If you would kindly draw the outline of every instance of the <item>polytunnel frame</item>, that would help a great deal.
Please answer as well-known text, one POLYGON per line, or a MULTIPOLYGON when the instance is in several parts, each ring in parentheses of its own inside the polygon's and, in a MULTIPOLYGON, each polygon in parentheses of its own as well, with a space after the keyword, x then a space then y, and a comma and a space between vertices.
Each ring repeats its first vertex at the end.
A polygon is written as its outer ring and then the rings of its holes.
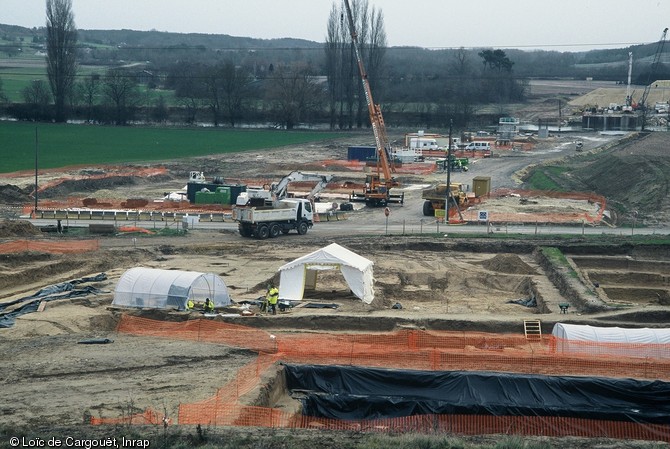
POLYGON ((179 270, 169 270, 140 267, 135 267, 124 272, 117 285, 113 305, 140 308, 156 308, 165 309, 176 308, 183 311, 188 300, 203 301, 207 297, 211 299, 216 307, 223 307, 230 304, 231 300, 225 283, 217 274, 179 270), (160 288, 163 280, 167 284, 165 288, 160 288), (141 291, 137 291, 137 286, 141 287, 141 291), (151 275, 141 276, 148 273, 151 275), (119 288, 124 288, 123 292, 119 288))

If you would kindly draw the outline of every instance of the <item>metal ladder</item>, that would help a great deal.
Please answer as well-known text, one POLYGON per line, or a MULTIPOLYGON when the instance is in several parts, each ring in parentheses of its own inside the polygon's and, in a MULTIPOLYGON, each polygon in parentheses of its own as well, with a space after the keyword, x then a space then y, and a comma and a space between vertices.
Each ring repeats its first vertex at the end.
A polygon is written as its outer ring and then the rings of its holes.
POLYGON ((540 320, 524 320, 524 331, 526 339, 530 341, 541 341, 542 336, 541 329, 541 324, 540 320))

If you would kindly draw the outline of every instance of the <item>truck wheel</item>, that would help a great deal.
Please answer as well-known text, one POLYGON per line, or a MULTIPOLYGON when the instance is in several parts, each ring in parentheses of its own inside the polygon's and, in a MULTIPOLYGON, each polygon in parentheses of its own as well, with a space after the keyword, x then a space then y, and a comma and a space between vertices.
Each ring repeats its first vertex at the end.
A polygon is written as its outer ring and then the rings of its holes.
POLYGON ((275 238, 279 236, 281 232, 281 226, 277 223, 272 223, 269 228, 269 237, 271 238, 275 238))
POLYGON ((241 236, 246 237, 251 237, 253 233, 251 229, 247 227, 243 226, 239 226, 239 232, 241 236))
POLYGON ((426 216, 434 216, 434 209, 431 202, 429 201, 425 201, 423 205, 423 215, 426 216))
POLYGON ((297 229, 297 231, 299 235, 303 235, 307 233, 309 227, 308 226, 307 222, 303 221, 302 221, 298 224, 297 229))
POLYGON ((257 238, 261 239, 265 239, 268 238, 269 234, 269 227, 265 224, 261 224, 256 228, 256 232, 255 233, 257 238))

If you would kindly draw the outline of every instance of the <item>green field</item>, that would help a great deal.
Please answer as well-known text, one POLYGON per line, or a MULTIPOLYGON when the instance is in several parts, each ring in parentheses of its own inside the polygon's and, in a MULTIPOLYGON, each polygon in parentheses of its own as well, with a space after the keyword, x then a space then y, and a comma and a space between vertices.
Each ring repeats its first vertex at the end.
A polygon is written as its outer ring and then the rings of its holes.
POLYGON ((86 164, 113 164, 117 163, 155 161, 274 148, 336 138, 341 134, 325 132, 305 132, 270 130, 232 130, 228 129, 186 128, 109 127, 101 126, 51 124, 16 122, 0 122, 0 173, 34 169, 36 147, 38 155, 38 167, 43 169, 86 164))

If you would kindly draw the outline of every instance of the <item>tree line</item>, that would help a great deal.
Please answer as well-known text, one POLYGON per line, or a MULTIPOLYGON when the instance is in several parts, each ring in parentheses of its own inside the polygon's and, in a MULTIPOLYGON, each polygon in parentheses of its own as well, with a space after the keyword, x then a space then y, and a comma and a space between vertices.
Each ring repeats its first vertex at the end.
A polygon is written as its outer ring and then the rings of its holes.
MULTIPOLYGON (((100 32, 95 37, 104 45, 92 46, 79 43, 70 0, 46 0, 47 21, 44 30, 48 83, 36 79, 22 91, 23 102, 10 103, 3 91, 0 77, 0 101, 6 113, 19 119, 64 121, 69 119, 124 125, 136 121, 160 123, 170 122, 189 124, 200 122, 232 127, 248 124, 268 125, 289 129, 305 124, 326 126, 332 129, 349 129, 369 126, 366 103, 354 54, 346 13, 335 1, 326 22, 326 38, 323 44, 299 42, 298 47, 274 48, 258 46, 249 38, 227 48, 216 47, 212 36, 187 35, 196 45, 178 44, 159 46, 160 36, 169 33, 117 31, 115 39, 126 38, 127 42, 103 42, 100 32), (109 64, 109 68, 99 73, 84 73, 81 68, 89 64, 109 64), (122 65, 120 60, 144 62, 122 65)), ((480 105, 498 105, 496 117, 504 113, 505 104, 523 102, 528 94, 527 79, 540 73, 545 77, 583 76, 594 71, 593 66, 579 75, 579 66, 589 59, 590 51, 582 54, 491 49, 450 49, 388 48, 382 10, 371 7, 368 0, 351 0, 352 12, 365 68, 376 102, 381 104, 388 126, 424 127, 445 127, 450 123, 465 127, 478 117, 477 110, 480 105)), ((618 80, 628 68, 623 63, 620 68, 608 68, 607 73, 618 80)), ((94 32, 83 32, 91 40, 94 32)), ((615 50, 609 56, 616 58, 615 50)))

